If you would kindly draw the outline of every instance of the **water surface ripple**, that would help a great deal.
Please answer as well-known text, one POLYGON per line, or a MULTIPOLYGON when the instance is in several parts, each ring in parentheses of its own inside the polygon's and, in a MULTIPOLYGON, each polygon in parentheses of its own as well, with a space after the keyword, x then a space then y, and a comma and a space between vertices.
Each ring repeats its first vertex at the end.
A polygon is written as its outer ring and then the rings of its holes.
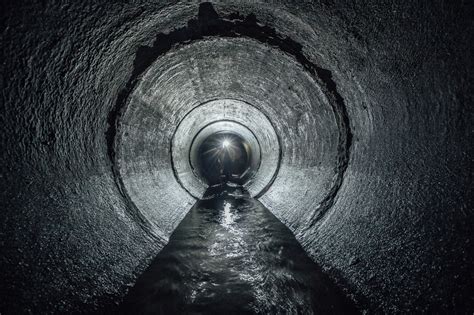
POLYGON ((307 255, 290 230, 257 200, 250 198, 240 187, 209 188, 203 200, 198 201, 171 235, 169 242, 156 257, 148 268, 140 277, 126 298, 121 308, 123 313, 144 314, 321 314, 348 314, 357 313, 354 306, 307 255))

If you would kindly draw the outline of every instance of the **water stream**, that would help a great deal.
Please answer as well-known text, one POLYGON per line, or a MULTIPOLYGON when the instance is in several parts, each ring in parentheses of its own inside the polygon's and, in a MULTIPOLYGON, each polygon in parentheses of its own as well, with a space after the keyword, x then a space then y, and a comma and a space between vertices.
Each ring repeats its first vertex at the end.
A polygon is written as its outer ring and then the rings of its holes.
POLYGON ((203 199, 197 202, 172 234, 168 243, 139 278, 136 284, 129 293, 121 307, 122 313, 133 314, 333 314, 351 314, 357 312, 354 306, 307 255, 290 230, 256 199, 252 199, 239 187, 226 186, 210 188, 203 199))

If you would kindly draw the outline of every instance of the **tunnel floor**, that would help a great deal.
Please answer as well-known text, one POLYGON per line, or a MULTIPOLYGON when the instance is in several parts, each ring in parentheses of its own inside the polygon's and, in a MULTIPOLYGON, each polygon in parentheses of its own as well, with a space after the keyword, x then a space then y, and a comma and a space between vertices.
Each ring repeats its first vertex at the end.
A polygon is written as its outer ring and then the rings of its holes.
POLYGON ((148 268, 140 277, 120 307, 122 314, 231 313, 312 314, 310 313, 350 314, 357 313, 355 306, 306 254, 289 229, 258 201, 249 197, 240 187, 225 186, 209 188, 203 199, 197 202, 171 236, 169 242, 156 257, 148 268))

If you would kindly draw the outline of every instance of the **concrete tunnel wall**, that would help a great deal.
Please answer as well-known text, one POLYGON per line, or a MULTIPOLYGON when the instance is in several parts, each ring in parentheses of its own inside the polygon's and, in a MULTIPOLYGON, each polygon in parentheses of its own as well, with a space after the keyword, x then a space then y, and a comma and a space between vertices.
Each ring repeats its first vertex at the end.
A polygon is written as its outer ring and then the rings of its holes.
MULTIPOLYGON (((189 111, 210 100, 231 99, 248 103, 269 119, 279 140, 281 158, 275 175, 259 200, 294 232, 310 256, 355 297, 363 308, 388 312, 461 308, 472 307, 472 263, 469 249, 472 243, 472 184, 471 159, 472 47, 472 6, 441 1, 431 4, 388 1, 360 3, 350 1, 292 2, 218 1, 199 10, 199 3, 178 3, 162 1, 130 3, 114 2, 58 3, 47 1, 28 4, 6 3, 2 19, 2 168, 1 259, 2 273, 0 310, 61 312, 80 309, 84 312, 113 306, 165 243, 173 230, 195 201, 177 181, 171 166, 170 142, 178 125, 189 111)), ((269 142, 261 147, 264 152, 274 149, 269 142)), ((245 123, 245 112, 235 113, 245 123)))

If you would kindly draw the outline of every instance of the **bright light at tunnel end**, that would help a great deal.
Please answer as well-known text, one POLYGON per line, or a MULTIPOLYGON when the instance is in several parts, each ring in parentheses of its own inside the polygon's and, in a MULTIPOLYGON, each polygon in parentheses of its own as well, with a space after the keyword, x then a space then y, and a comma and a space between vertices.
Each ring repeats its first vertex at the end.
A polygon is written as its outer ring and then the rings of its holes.
POLYGON ((228 148, 230 145, 231 144, 229 140, 228 139, 224 139, 226 140, 223 140, 222 144, 222 148, 228 148))

